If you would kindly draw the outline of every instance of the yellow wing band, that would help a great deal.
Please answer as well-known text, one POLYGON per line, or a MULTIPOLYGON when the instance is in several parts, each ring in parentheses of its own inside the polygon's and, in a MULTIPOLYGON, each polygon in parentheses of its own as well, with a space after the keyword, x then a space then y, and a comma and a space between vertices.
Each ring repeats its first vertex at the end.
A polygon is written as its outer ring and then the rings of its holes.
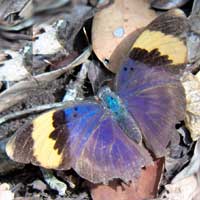
POLYGON ((172 35, 167 35, 159 31, 155 31, 145 30, 139 37, 135 42, 132 47, 131 50, 135 48, 138 48, 148 50, 146 51, 150 52, 155 49, 157 49, 160 53, 161 56, 168 56, 168 59, 172 61, 172 65, 178 65, 186 62, 187 56, 187 48, 183 41, 182 42, 179 38, 172 35))
POLYGON ((33 146, 33 155, 36 159, 41 165, 42 166, 46 168, 57 168, 62 163, 63 157, 63 153, 62 151, 60 155, 57 151, 59 150, 54 148, 56 141, 56 140, 49 138, 50 134, 56 129, 53 126, 53 115, 55 112, 54 110, 49 112, 45 113, 33 120, 33 126, 32 137, 34 141, 33 146))

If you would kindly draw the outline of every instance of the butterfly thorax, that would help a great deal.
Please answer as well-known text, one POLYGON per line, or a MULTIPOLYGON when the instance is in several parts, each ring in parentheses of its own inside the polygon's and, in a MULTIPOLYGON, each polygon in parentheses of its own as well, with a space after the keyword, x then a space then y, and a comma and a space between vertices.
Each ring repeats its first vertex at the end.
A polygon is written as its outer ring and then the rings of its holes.
POLYGON ((103 105, 118 123, 119 125, 129 137, 138 143, 141 142, 142 138, 142 135, 138 125, 131 114, 128 112, 120 97, 118 96, 113 92, 111 90, 109 87, 104 87, 102 88, 101 88, 98 94, 98 96, 101 100, 103 105))
POLYGON ((104 106, 105 107, 117 118, 119 118, 123 116, 126 111, 125 107, 124 107, 120 98, 113 92, 111 90, 109 87, 104 87, 99 91, 98 95, 100 99, 101 99, 104 106))

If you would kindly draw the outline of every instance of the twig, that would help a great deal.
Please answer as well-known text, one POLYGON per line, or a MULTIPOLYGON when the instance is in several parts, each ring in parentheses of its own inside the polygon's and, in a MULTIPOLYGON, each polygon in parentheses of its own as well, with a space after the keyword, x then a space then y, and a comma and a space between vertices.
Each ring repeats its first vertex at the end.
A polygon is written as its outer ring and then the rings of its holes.
POLYGON ((42 105, 38 106, 28 109, 8 114, 0 118, 0 124, 6 123, 5 122, 16 118, 21 117, 28 114, 32 113, 36 113, 47 110, 51 109, 56 108, 67 106, 68 106, 72 103, 68 102, 57 102, 59 103, 54 103, 42 105))
POLYGON ((25 40, 32 41, 32 36, 30 35, 23 34, 17 33, 5 32, 1 31, 0 33, 1 37, 8 38, 6 39, 13 40, 25 40))
POLYGON ((26 19, 22 21, 18 24, 7 26, 9 25, 0 25, 0 30, 3 31, 12 31, 16 32, 24 29, 27 28, 31 27, 34 23, 35 19, 36 18, 31 17, 33 18, 27 19, 26 19))

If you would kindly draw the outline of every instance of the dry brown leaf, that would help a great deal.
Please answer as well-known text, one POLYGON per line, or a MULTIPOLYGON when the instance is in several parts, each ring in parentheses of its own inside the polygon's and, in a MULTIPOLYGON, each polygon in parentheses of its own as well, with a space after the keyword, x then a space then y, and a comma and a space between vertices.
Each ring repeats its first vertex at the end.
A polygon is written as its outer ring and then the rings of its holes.
POLYGON ((117 182, 114 182, 108 186, 106 185, 97 185, 92 187, 91 192, 91 193, 93 200, 142 200, 155 197, 156 196, 158 184, 161 176, 163 167, 164 159, 157 159, 159 160, 155 161, 153 166, 149 166, 144 170, 143 170, 141 175, 138 181, 130 184, 130 185, 123 184, 123 182, 120 186, 117 182))
MULTIPOLYGON (((121 42, 125 38, 135 31, 145 26, 151 22, 156 16, 155 12, 153 10, 149 9, 150 5, 148 0, 126 0, 120 1, 122 0, 116 0, 113 4, 97 13, 94 18, 93 22, 92 31, 92 39, 93 49, 97 56, 105 65, 109 69, 115 73, 119 67, 115 65, 112 65, 112 61, 110 60, 111 56, 116 48, 121 42), (109 63, 106 62, 109 61, 109 63)), ((133 37, 128 37, 128 42, 126 42, 122 49, 121 54, 126 55, 133 41, 133 37)), ((120 63, 117 61, 117 65, 120 63)))
POLYGON ((186 126, 189 130, 191 134, 192 139, 195 141, 200 137, 200 71, 198 74, 194 75, 190 73, 184 73, 181 79, 181 81, 185 89, 186 97, 186 117, 185 122, 186 126))

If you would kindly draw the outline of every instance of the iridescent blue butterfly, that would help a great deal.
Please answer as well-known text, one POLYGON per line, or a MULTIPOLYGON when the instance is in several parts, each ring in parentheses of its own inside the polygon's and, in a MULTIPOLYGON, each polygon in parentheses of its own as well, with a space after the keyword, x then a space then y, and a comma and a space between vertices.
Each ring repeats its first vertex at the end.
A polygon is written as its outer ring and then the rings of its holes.
MULTIPOLYGON (((174 16, 170 18, 171 14, 166 15, 167 21, 160 26, 159 19, 155 19, 155 26, 148 26, 150 31, 146 31, 154 36, 156 28, 160 29, 156 35, 160 35, 159 46, 161 50, 155 48, 150 52, 144 49, 140 49, 145 45, 140 45, 136 42, 129 57, 122 66, 116 77, 114 88, 104 87, 100 89, 97 96, 99 100, 87 100, 79 102, 74 102, 69 106, 63 109, 50 111, 39 116, 30 123, 19 129, 15 135, 10 139, 6 147, 6 150, 9 157, 16 161, 24 163, 32 163, 47 168, 62 170, 74 169, 80 176, 94 183, 105 183, 115 178, 119 178, 126 182, 133 180, 139 176, 142 168, 152 163, 152 156, 159 157, 166 155, 166 149, 170 142, 172 133, 175 129, 175 124, 179 121, 184 119, 185 109, 185 97, 184 90, 177 76, 170 71, 164 69, 164 62, 172 67, 176 64, 178 66, 185 61, 186 50, 182 40, 177 39, 181 31, 176 31, 175 35, 166 36, 171 31, 175 30, 173 23, 169 23, 171 18, 177 23, 183 18, 174 16), (173 55, 176 49, 169 49, 169 55, 163 55, 167 49, 167 41, 172 39, 171 46, 174 41, 181 50, 178 57, 173 55), (175 59, 169 60, 169 57, 175 59)), ((145 31, 141 36, 146 38, 145 31)), ((150 39, 146 43, 151 44, 150 39)), ((143 40, 139 44, 144 44, 143 40)), ((152 43, 152 47, 157 45, 152 43)), ((174 13, 178 15, 179 11, 174 13)))
POLYGON ((141 63, 128 59, 121 69, 116 79, 115 92, 112 92, 110 88, 106 87, 101 88, 98 94, 99 102, 93 100, 73 103, 72 105, 64 109, 50 111, 41 115, 31 123, 22 128, 12 137, 7 145, 7 152, 10 157, 18 162, 31 163, 48 168, 63 170, 67 170, 72 168, 82 177, 94 183, 104 182, 105 183, 114 178, 120 178, 126 182, 139 176, 142 167, 152 164, 152 159, 149 153, 144 147, 143 143, 158 157, 164 156, 166 152, 166 148, 170 141, 171 133, 175 128, 176 122, 183 119, 185 106, 184 97, 184 92, 180 82, 174 75, 160 68, 151 68, 141 63))

